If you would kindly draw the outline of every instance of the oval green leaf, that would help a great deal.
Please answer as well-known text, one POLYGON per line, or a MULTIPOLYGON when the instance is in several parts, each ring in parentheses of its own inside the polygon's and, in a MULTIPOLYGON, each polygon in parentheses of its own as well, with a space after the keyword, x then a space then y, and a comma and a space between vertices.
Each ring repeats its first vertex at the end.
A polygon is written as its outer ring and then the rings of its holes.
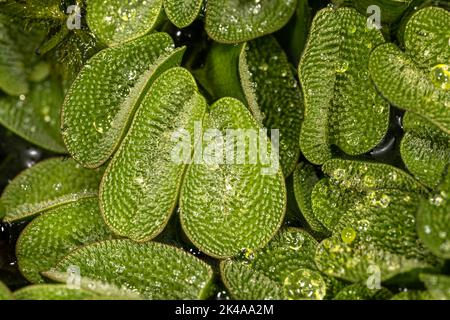
POLYGON ((97 295, 91 292, 82 289, 72 288, 64 284, 41 284, 37 285, 31 285, 20 289, 14 292, 14 295, 17 300, 80 300, 93 299, 97 297, 97 295))
POLYGON ((71 251, 83 245, 106 239, 111 238, 111 233, 103 221, 99 209, 97 197, 93 197, 79 200, 47 211, 46 213, 33 220, 21 233, 16 245, 16 255, 18 262, 19 268, 23 276, 33 283, 45 282, 40 273, 48 270, 52 267, 61 259, 71 251))
POLYGON ((254 250, 261 248, 276 234, 283 220, 286 208, 286 189, 282 173, 278 163, 278 156, 270 143, 251 114, 241 102, 232 98, 222 98, 211 107, 204 124, 205 131, 202 148, 203 161, 195 162, 189 166, 183 185, 180 198, 180 217, 183 228, 192 242, 201 250, 211 256, 223 258, 235 256, 244 248, 254 250), (260 144, 246 143, 247 139, 254 142, 252 135, 260 144), (264 145, 268 148, 262 152, 258 145, 264 145))
POLYGON ((200 13, 203 4, 203 0, 164 0, 164 6, 165 12, 167 16, 172 23, 179 28, 184 28, 190 25, 197 17, 200 13))
POLYGON ((98 188, 103 171, 99 169, 95 170, 89 170, 83 168, 71 159, 57 158, 53 158, 41 162, 19 174, 5 189, 0 200, 2 209, 6 214, 4 221, 9 222, 13 222, 32 217, 43 212, 48 209, 71 202, 75 201, 82 198, 95 196, 98 192, 98 188))
POLYGON ((213 40, 224 43, 236 43, 246 41, 272 33, 282 28, 289 20, 295 11, 297 0, 271 0, 259 1, 247 0, 243 1, 239 0, 230 0, 226 1, 220 0, 207 0, 205 28, 208 34, 213 40))
POLYGON ((178 68, 172 68, 159 77, 152 86, 139 108, 128 133, 121 146, 110 163, 102 180, 100 191, 100 198, 101 210, 107 224, 113 229, 116 234, 138 241, 147 241, 157 236, 166 225, 176 205, 184 171, 186 167, 186 156, 190 157, 193 144, 191 140, 196 122, 201 122, 206 110, 206 103, 204 99, 198 92, 194 78, 186 69, 178 68), (179 145, 184 153, 180 155, 175 153, 179 145), (180 141, 177 133, 183 132, 183 137, 180 141), (186 144, 184 133, 188 135, 186 144))
MULTIPOLYGON (((89 245, 74 251, 57 264, 57 266, 45 275, 55 280, 65 282, 68 276, 66 271, 69 266, 79 266, 81 277, 127 290, 138 294, 147 299, 206 299, 210 291, 213 276, 212 270, 208 265, 195 257, 181 250, 170 246, 152 242, 141 244, 126 240, 110 240, 89 245)), ((84 282, 80 281, 83 289, 84 282)))
POLYGON ((87 22, 89 27, 98 38, 107 45, 112 46, 138 38, 148 33, 155 28, 163 11, 162 6, 163 0, 149 0, 145 1, 135 0, 110 0, 106 2, 102 0, 89 0, 87 8, 87 22))

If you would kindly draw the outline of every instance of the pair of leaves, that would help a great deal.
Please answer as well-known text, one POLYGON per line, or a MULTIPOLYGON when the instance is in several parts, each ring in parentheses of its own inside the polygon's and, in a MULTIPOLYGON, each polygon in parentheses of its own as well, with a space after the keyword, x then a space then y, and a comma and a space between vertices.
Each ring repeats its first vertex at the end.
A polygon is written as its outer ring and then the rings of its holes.
POLYGON ((369 64, 370 75, 383 96, 396 106, 402 109, 416 113, 430 122, 447 134, 450 134, 450 118, 448 110, 450 103, 450 75, 449 70, 450 52, 448 48, 448 44, 450 25, 450 13, 443 9, 435 7, 429 7, 419 11, 412 16, 407 25, 404 36, 405 53, 393 44, 381 45, 372 52, 369 64))
POLYGON ((314 256, 317 245, 316 240, 307 233, 298 229, 291 228, 282 230, 264 249, 255 252, 249 251, 244 252, 244 259, 238 260, 223 260, 220 267, 222 280, 233 297, 237 299, 252 300, 283 299, 295 300, 300 299, 322 299, 326 296, 332 296, 342 285, 337 281, 327 277, 317 271, 314 261, 314 256))
POLYGON ((12 223, 18 221, 31 218, 44 212, 52 208, 72 202, 82 198, 96 196, 98 192, 98 187, 103 171, 99 169, 95 170, 88 170, 83 168, 71 159, 57 158, 53 158, 41 162, 23 172, 14 179, 5 189, 0 200, 1 204, 1 214, 5 215, 4 221, 12 223))
POLYGON ((368 70, 369 58, 371 50, 384 42, 381 32, 375 29, 369 29, 365 18, 354 9, 348 8, 333 9, 328 8, 318 12, 313 21, 309 40, 299 66, 299 75, 305 97, 305 117, 302 127, 300 139, 301 150, 307 159, 314 164, 322 164, 334 156, 334 147, 338 147, 345 153, 351 155, 357 155, 365 153, 375 147, 383 138, 387 132, 389 121, 389 105, 377 92, 369 76, 368 70))
MULTIPOLYGON (((258 122, 269 129, 279 130, 279 148, 280 162, 285 176, 290 176, 300 155, 298 137, 303 116, 303 106, 302 95, 298 84, 286 55, 273 36, 266 36, 237 46, 214 44, 207 58, 205 67, 198 72, 200 81, 203 85, 215 99, 228 96, 235 98, 246 104, 258 122)), ((275 142, 275 137, 272 133, 272 142, 275 142)))

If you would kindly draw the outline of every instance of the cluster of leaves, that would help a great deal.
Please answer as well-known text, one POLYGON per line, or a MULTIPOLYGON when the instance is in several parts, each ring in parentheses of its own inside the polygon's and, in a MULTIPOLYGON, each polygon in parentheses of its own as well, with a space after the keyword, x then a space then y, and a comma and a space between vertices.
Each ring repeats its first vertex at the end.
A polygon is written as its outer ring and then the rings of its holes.
MULTIPOLYGON (((450 13, 447 1, 387 0, 321 2, 321 9, 305 0, 162 0, 64 1, 0 0, 0 123, 11 131, 55 155, 22 172, 8 184, 1 197, 0 218, 7 224, 27 223, 15 245, 19 271, 31 284, 12 293, 0 281, 0 299, 208 299, 224 287, 227 295, 237 299, 450 299, 450 214, 450 13), (177 143, 171 134, 181 128, 194 137, 196 122, 219 131, 268 128, 280 130, 279 171, 264 176, 265 164, 174 163, 172 156, 177 143), (66 25, 68 5, 81 7, 81 29, 69 30, 66 25), (382 8, 382 30, 367 23, 366 8, 373 3, 382 8), (400 145, 392 142, 395 113, 402 114, 400 145), (383 163, 374 154, 385 152, 390 163, 383 163)), ((245 157, 254 156, 247 147, 245 157)), ((265 140, 271 151, 270 135, 265 140)))

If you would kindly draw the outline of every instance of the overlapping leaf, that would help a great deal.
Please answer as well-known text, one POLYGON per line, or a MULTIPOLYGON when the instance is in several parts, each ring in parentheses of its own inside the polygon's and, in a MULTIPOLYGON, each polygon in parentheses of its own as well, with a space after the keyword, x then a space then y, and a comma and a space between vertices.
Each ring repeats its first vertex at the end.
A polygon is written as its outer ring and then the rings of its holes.
POLYGON ((450 277, 445 275, 427 274, 421 274, 420 278, 427 288, 429 293, 434 300, 450 300, 450 277))
POLYGON ((1 200, 2 213, 7 213, 3 221, 12 222, 32 217, 54 207, 78 200, 85 197, 91 197, 97 194, 101 176, 103 170, 88 170, 81 167, 71 159, 54 158, 39 163, 23 172, 19 175, 7 186, 2 195, 1 200))
POLYGON ((203 4, 203 0, 164 0, 164 6, 165 12, 167 16, 172 23, 179 28, 184 28, 188 26, 196 19, 200 12, 203 4))
POLYGON ((138 38, 148 33, 156 27, 162 13, 162 4, 163 0, 149 0, 145 1, 135 0, 89 0, 87 10, 87 20, 89 27, 99 39, 109 46, 113 46, 122 43, 138 38))
POLYGON ((286 209, 286 192, 283 176, 278 164, 278 158, 270 143, 259 131, 259 126, 250 113, 241 102, 232 98, 223 98, 213 105, 205 119, 204 128, 209 131, 208 138, 203 139, 203 162, 190 164, 184 180, 180 198, 180 217, 183 228, 192 242, 201 250, 211 256, 224 258, 237 255, 243 248, 255 250, 266 245, 279 229, 286 209), (256 148, 246 141, 253 141, 247 137, 253 133, 257 136, 258 145, 266 145, 267 149, 256 148), (231 130, 239 130, 230 134, 231 130))
POLYGON ((319 286, 309 285, 302 287, 297 283, 301 280, 308 284, 310 280, 302 276, 306 273, 317 273, 313 258, 318 243, 307 233, 299 229, 289 228, 281 231, 264 249, 253 252, 245 252, 242 260, 226 260, 221 263, 221 274, 223 282, 234 298, 247 300, 286 299, 296 299, 323 298, 322 292, 327 290, 332 291, 337 284, 330 279, 323 280, 319 286), (318 296, 314 296, 317 292, 318 296))
POLYGON ((417 227, 420 238, 427 248, 437 256, 446 259, 450 259, 450 176, 448 172, 443 182, 435 193, 428 199, 421 202, 417 213, 417 227))
POLYGON ((13 295, 12 294, 8 288, 4 283, 0 281, 0 300, 10 300, 14 299, 13 295))
POLYGON ((368 16, 377 13, 373 11, 369 10, 370 6, 378 6, 380 9, 380 15, 381 21, 387 23, 391 23, 397 21, 411 5, 415 0, 334 0, 332 1, 338 4, 343 2, 350 4, 354 7, 361 13, 368 16))
POLYGON ((449 70, 450 52, 448 48, 448 42, 450 26, 450 13, 440 8, 429 7, 418 11, 409 21, 404 35, 406 52, 403 52, 393 44, 386 44, 378 47, 371 54, 369 66, 371 76, 377 87, 383 95, 387 99, 395 106, 418 114, 448 134, 450 133, 450 114, 448 110, 450 103, 450 74, 449 70))
POLYGON ((104 163, 115 151, 119 145, 137 108, 156 77, 166 70, 180 63, 184 49, 173 50, 173 43, 170 37, 164 33, 155 33, 117 47, 103 50, 88 61, 77 77, 67 94, 63 107, 62 116, 62 131, 64 140, 69 151, 76 160, 86 167, 97 167, 104 163))
POLYGON ((450 136, 436 127, 432 124, 414 113, 407 112, 403 120, 403 127, 406 132, 401 143, 401 153, 403 161, 410 172, 421 182, 425 185, 431 188, 435 188, 439 184, 443 177, 444 171, 450 162, 450 136))
POLYGON ((167 223, 176 204, 183 175, 186 165, 185 158, 191 156, 195 122, 201 122, 206 109, 206 103, 204 99, 198 92, 195 80, 187 70, 180 68, 173 68, 162 75, 157 79, 142 102, 129 131, 121 146, 106 170, 101 186, 100 195, 101 210, 107 224, 113 229, 116 234, 138 241, 150 240, 160 233, 167 223), (178 132, 180 134, 188 134, 188 141, 182 147, 182 151, 189 148, 184 155, 173 153, 185 140, 177 141, 180 137, 174 135, 178 132))
POLYGON ((39 273, 45 271, 52 267, 62 258, 77 247, 101 240, 111 238, 111 233, 102 220, 98 206, 98 201, 97 197, 93 197, 79 200, 75 202, 60 206, 50 210, 34 220, 28 225, 21 234, 16 245, 16 254, 20 271, 30 282, 34 283, 45 282, 39 273))
POLYGON ((337 147, 347 154, 354 155, 365 153, 377 145, 382 139, 387 131, 389 119, 389 105, 378 95, 368 74, 368 66, 370 51, 376 46, 384 42, 382 34, 377 29, 369 29, 365 18, 355 10, 350 8, 332 9, 328 8, 322 10, 315 16, 311 29, 311 35, 299 66, 299 75, 305 97, 305 118, 301 129, 300 145, 305 157, 312 163, 321 164, 333 157, 333 146, 337 147))
POLYGON ((205 28, 208 34, 213 40, 224 43, 237 43, 253 39, 261 36, 266 35, 278 30, 286 24, 295 11, 297 0, 269 0, 263 1, 245 0, 247 1, 235 0, 224 1, 220 0, 208 0, 206 8, 206 19, 205 28))
POLYGON ((110 288, 115 287, 125 292, 137 293, 144 298, 151 299, 204 299, 209 294, 212 280, 212 270, 208 265, 191 255, 173 247, 153 242, 140 244, 127 240, 111 240, 97 243, 80 248, 70 254, 57 264, 57 266, 45 275, 55 280, 65 282, 69 275, 65 272, 69 266, 78 266, 80 270, 82 290, 87 288, 91 291, 101 291, 102 287, 110 288))

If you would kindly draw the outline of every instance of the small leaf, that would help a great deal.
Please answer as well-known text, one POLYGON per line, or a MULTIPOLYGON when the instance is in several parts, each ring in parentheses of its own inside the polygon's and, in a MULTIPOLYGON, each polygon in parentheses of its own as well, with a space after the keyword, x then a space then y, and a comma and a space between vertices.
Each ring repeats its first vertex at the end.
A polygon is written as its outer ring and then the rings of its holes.
POLYGON ((90 28, 99 39, 107 45, 112 46, 135 39, 147 34, 155 28, 159 21, 162 10, 162 4, 163 0, 153 0, 141 1, 135 0, 131 1, 125 0, 113 0, 106 3, 102 0, 89 0, 87 10, 87 22, 90 28))
MULTIPOLYGON (((414 0, 347 0, 354 7, 362 14, 369 16, 375 12, 368 12, 368 8, 373 5, 378 6, 381 11, 381 16, 382 22, 387 23, 391 23, 397 21, 405 12, 410 6, 414 0)), ((343 0, 333 0, 334 2, 338 2, 343 0)))
POLYGON ((114 48, 105 49, 90 59, 78 75, 67 94, 62 111, 62 131, 64 140, 69 151, 76 160, 86 167, 98 167, 107 161, 116 150, 125 134, 135 112, 149 88, 158 75, 168 69, 181 63, 184 48, 173 51, 173 43, 170 37, 164 33, 155 33, 114 48))
POLYGON ((299 207, 301 211, 309 226, 315 231, 319 233, 327 233, 328 230, 322 224, 315 216, 313 211, 312 206, 311 198, 314 187, 318 183, 319 179, 317 173, 312 165, 307 164, 302 162, 297 167, 294 173, 293 180, 294 178, 294 187, 295 197, 297 201, 299 207))
MULTIPOLYGON (((416 113, 432 123, 448 134, 450 134, 450 114, 447 109, 450 104, 450 91, 444 90, 439 81, 439 87, 432 83, 432 79, 435 75, 430 76, 421 70, 412 60, 409 56, 402 52, 394 44, 386 44, 378 47, 371 54, 369 67, 371 76, 377 87, 386 99, 399 108, 416 113)), ((446 78, 445 77, 438 76, 440 80, 446 78)))
POLYGON ((227 1, 219 0, 208 0, 206 10, 206 19, 205 28, 208 34, 213 40, 224 43, 236 43, 246 41, 272 33, 282 28, 289 20, 295 11, 297 0, 280 0, 251 1, 231 0, 227 1))
POLYGON ((305 97, 305 117, 302 127, 300 139, 300 144, 302 151, 307 159, 314 164, 321 164, 332 158, 334 153, 332 146, 336 146, 348 155, 357 155, 365 153, 375 147, 383 138, 387 132, 389 121, 389 106, 376 91, 368 75, 369 54, 374 47, 384 42, 381 32, 375 29, 368 30, 366 19, 355 10, 350 8, 332 9, 328 8, 322 10, 315 16, 311 29, 310 37, 299 67, 299 75, 305 97))
POLYGON ((105 239, 111 238, 111 234, 109 230, 102 220, 98 206, 98 199, 96 197, 83 199, 48 210, 46 213, 33 220, 22 232, 16 244, 16 254, 18 261, 19 268, 23 276, 33 283, 45 282, 39 273, 45 271, 52 267, 62 258, 77 247, 105 239))
POLYGON ((21 49, 15 42, 11 36, 8 26, 11 23, 6 16, 0 14, 0 90, 2 90, 8 94, 17 96, 28 93, 29 88, 26 77, 27 77, 24 61, 25 59, 21 49))
POLYGON ((407 112, 403 120, 403 126, 406 133, 403 138, 401 144, 401 155, 404 162, 409 171, 422 183, 431 188, 436 188, 441 180, 446 167, 450 162, 450 136, 440 130, 432 124, 414 113, 407 112))
POLYGON ((33 84, 28 95, 21 95, 18 97, 0 97, 0 123, 7 128, 31 143, 56 153, 65 153, 67 152, 61 137, 60 128, 60 111, 63 98, 63 93, 61 85, 54 80, 49 79, 45 81, 33 84))
POLYGON ((357 283, 348 286, 342 289, 333 299, 336 300, 388 300, 393 295, 390 291, 384 288, 378 289, 369 289, 366 284, 357 283))
POLYGON ((71 288, 64 284, 40 284, 38 285, 31 285, 20 289, 14 292, 14 295, 17 300, 80 300, 93 299, 97 296, 95 294, 86 290, 71 288))
POLYGON ((106 222, 116 234, 138 241, 145 241, 156 237, 163 229, 167 223, 175 207, 183 175, 187 164, 182 161, 191 156, 192 143, 190 137, 194 135, 195 122, 202 121, 206 107, 206 103, 204 99, 198 92, 194 78, 186 69, 174 68, 167 71, 156 80, 141 103, 128 133, 121 146, 110 163, 103 178, 100 190, 100 207, 106 222), (188 143, 182 146, 183 153, 186 147, 190 147, 188 154, 181 155, 179 160, 174 158, 174 150, 186 141, 174 136, 178 129, 189 134, 188 143))
POLYGON ((390 279, 397 275, 409 272, 416 272, 426 269, 441 268, 441 262, 433 256, 420 244, 415 228, 415 217, 416 205, 419 198, 417 194, 394 190, 380 190, 369 192, 361 201, 343 213, 333 232, 333 236, 320 242, 316 255, 316 264, 321 271, 328 275, 355 282, 367 280, 371 275, 380 277, 381 282, 390 279))
POLYGON ((0 281, 0 300, 13 300, 14 298, 14 297, 8 288, 4 283, 0 281))
POLYGON ((290 228, 279 231, 281 232, 264 248, 255 252, 249 251, 244 252, 244 256, 245 260, 224 260, 221 264, 221 276, 225 285, 235 299, 255 300, 272 299, 284 299, 283 286, 284 280, 292 273, 302 268, 316 269, 314 262, 314 255, 317 245, 316 240, 307 233, 298 229, 290 228))
POLYGON ((199 14, 202 8, 203 0, 164 0, 164 6, 165 12, 167 16, 172 23, 179 28, 184 28, 192 24, 199 14))
POLYGON ((205 120, 205 130, 215 130, 211 141, 203 140, 204 157, 206 161, 190 164, 182 188, 180 199, 180 217, 183 228, 191 241, 202 251, 214 257, 226 258, 237 255, 243 248, 254 250, 261 248, 276 234, 283 220, 286 208, 286 190, 283 176, 278 164, 277 154, 273 152, 271 144, 259 131, 260 127, 242 103, 232 98, 223 98, 210 107, 210 111, 205 120), (259 138, 259 145, 263 144, 268 147, 264 152, 259 148, 251 148, 246 142, 247 138, 240 139, 235 137, 244 137, 254 132, 259 138), (233 153, 220 141, 225 139, 233 142, 233 153), (222 149, 220 153, 213 155, 209 153, 218 149, 222 149), (234 149, 243 155, 243 164, 234 149), (265 156, 269 160, 263 162, 265 156), (254 164, 249 160, 254 159, 254 164), (218 134, 223 135, 221 139, 218 134))
MULTIPOLYGON (((44 275, 58 281, 65 282, 68 276, 65 272, 69 266, 79 266, 82 278, 94 280, 94 284, 107 284, 140 294, 145 299, 206 299, 212 284, 212 270, 208 265, 191 255, 173 247, 153 242, 140 244, 127 240, 110 240, 89 245, 76 250, 59 262, 56 267, 44 275)), ((85 281, 81 281, 81 287, 84 288, 85 281)), ((90 291, 96 290, 93 286, 90 291)))
POLYGON ((71 159, 53 158, 41 162, 19 174, 5 189, 1 198, 2 210, 7 213, 3 221, 8 222, 13 222, 33 217, 51 208, 68 203, 73 202, 81 198, 93 196, 97 194, 98 187, 102 173, 102 170, 89 170, 82 168, 71 159))
POLYGON ((446 259, 450 259, 450 176, 448 172, 443 182, 436 192, 428 199, 421 201, 417 214, 417 228, 420 238, 427 248, 437 256, 446 259))
POLYGON ((434 300, 450 300, 450 276, 431 274, 421 274, 420 277, 421 281, 424 282, 426 287, 434 300))

